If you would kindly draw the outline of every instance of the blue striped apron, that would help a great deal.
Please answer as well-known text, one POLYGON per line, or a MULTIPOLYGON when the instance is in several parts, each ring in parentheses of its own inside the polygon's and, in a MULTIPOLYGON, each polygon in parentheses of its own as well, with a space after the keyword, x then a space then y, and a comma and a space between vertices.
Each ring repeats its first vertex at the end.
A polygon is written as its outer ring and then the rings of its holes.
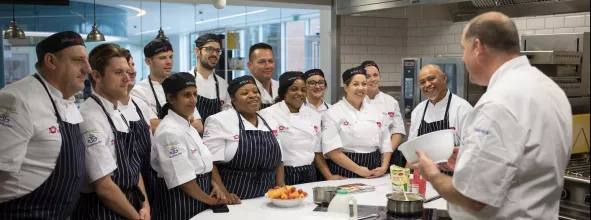
POLYGON ((143 116, 143 114, 137 104, 132 100, 132 103, 135 105, 136 111, 140 118, 140 120, 136 121, 132 121, 129 123, 130 129, 134 134, 136 139, 138 149, 143 156, 141 164, 140 172, 142 176, 147 196, 151 207, 155 206, 156 200, 152 199, 155 193, 155 185, 158 178, 156 171, 152 169, 150 160, 152 143, 151 139, 150 130, 148 123, 143 116))
MULTIPOLYGON (((201 117, 203 122, 210 116, 220 112, 222 109, 222 104, 223 104, 220 98, 219 85, 218 80, 214 72, 213 74, 212 72, 215 83, 216 94, 216 98, 214 99, 209 99, 199 95, 197 97, 197 102, 196 106, 199 113, 201 117)), ((195 69, 194 72, 196 78, 198 73, 197 73, 195 69)))
POLYGON ((306 183, 315 182, 317 181, 317 172, 313 162, 311 165, 299 166, 300 167, 286 166, 284 167, 285 179, 285 184, 288 185, 294 185, 306 183))
POLYGON ((79 124, 70 124, 63 121, 45 84, 36 73, 34 76, 43 86, 52 103, 59 126, 59 130, 62 142, 59 155, 52 173, 39 187, 28 194, 19 198, 2 203, 0 203, 0 219, 6 220, 15 219, 65 219, 71 214, 77 203, 85 175, 85 148, 83 142, 82 135, 79 128, 79 124))
MULTIPOLYGON (((445 113, 444 119, 439 121, 435 121, 430 123, 427 123, 424 119, 427 109, 429 103, 427 102, 424 109, 423 116, 421 120, 421 123, 418 130, 418 136, 419 136, 433 132, 448 129, 450 129, 449 122, 449 109, 451 101, 452 95, 453 94, 450 94, 448 100, 445 113)), ((449 176, 453 176, 453 172, 440 170, 440 172, 449 176)))
MULTIPOLYGON (((159 187, 156 191, 156 196, 154 199, 158 200, 158 206, 153 207, 152 219, 157 220, 187 220, 192 218, 210 206, 190 196, 180 189, 180 186, 168 190, 164 179, 160 178, 158 183, 159 187)), ((198 174, 194 180, 206 194, 211 194, 211 172, 202 174, 198 174)))
MULTIPOLYGON (((378 150, 371 153, 361 153, 343 152, 346 156, 358 165, 363 167, 367 167, 370 171, 381 166, 382 156, 381 152, 378 150)), ((332 161, 332 160, 328 159, 327 162, 328 167, 333 175, 339 175, 348 178, 364 178, 357 174, 344 168, 332 161)))
MULTIPOLYGON (((102 108, 107 119, 114 134, 115 140, 115 151, 117 167, 113 172, 111 177, 113 181, 121 190, 129 202, 138 210, 141 208, 141 203, 146 200, 138 185, 140 169, 144 156, 140 147, 137 135, 130 128, 129 133, 118 132, 109 114, 104 107, 99 99, 95 96, 91 94, 90 98, 94 99, 102 108)), ((110 208, 103 204, 97 194, 95 192, 91 193, 82 193, 80 201, 73 214, 71 219, 85 219, 93 220, 97 219, 104 220, 114 220, 125 219, 124 217, 114 212, 110 208)), ((123 117, 124 123, 128 121, 123 117)))
POLYGON ((218 163, 217 166, 223 183, 229 192, 235 194, 241 199, 249 199, 263 196, 268 190, 276 185, 276 174, 275 169, 281 162, 281 150, 276 137, 264 119, 256 114, 270 131, 252 130, 245 130, 243 122, 239 112, 237 114, 239 125, 239 143, 234 158, 227 163, 218 163))

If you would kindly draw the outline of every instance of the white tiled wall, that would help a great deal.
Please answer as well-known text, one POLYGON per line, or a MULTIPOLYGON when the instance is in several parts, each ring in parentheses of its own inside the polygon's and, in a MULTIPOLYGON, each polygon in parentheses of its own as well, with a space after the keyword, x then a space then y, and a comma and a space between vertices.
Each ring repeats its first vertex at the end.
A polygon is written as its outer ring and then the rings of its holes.
POLYGON ((401 60, 406 51, 407 36, 406 23, 406 19, 373 18, 367 17, 360 17, 346 16, 341 19, 340 36, 340 46, 341 72, 349 68, 360 65, 363 61, 372 60, 379 64, 382 76, 382 86, 393 86, 400 85, 401 60))
MULTIPOLYGON (((463 52, 460 43, 462 31, 467 22, 460 22, 454 23, 450 21, 438 20, 397 19, 344 16, 341 23, 341 72, 366 60, 373 60, 380 66, 382 77, 382 86, 400 86, 401 58, 406 57, 417 57, 441 55, 448 56, 461 56, 463 52)), ((576 33, 590 31, 590 12, 581 13, 565 14, 542 16, 513 18, 520 34, 542 34, 565 33, 576 33)))

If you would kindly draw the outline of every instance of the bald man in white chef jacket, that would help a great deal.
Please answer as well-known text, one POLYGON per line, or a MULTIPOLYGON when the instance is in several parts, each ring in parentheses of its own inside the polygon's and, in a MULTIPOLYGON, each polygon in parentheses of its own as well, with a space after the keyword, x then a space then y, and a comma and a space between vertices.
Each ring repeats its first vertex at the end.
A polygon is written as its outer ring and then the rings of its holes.
POLYGON ((443 198, 449 202, 448 213, 454 219, 558 219, 560 196, 564 180, 564 172, 571 153, 572 135, 572 114, 570 104, 564 92, 555 82, 529 63, 527 57, 520 55, 519 34, 513 21, 502 13, 489 12, 472 19, 465 28, 461 42, 464 52, 463 60, 470 74, 470 81, 480 86, 488 86, 487 91, 481 98, 466 119, 462 133, 462 145, 459 150, 453 178, 440 174, 433 161, 418 150, 419 162, 411 166, 421 172, 443 198))
MULTIPOLYGON (((411 114, 411 123, 408 140, 411 140, 419 136, 441 130, 450 129, 455 131, 454 140, 455 147, 460 144, 461 135, 460 131, 464 120, 473 107, 467 101, 452 93, 447 87, 447 75, 439 66, 432 64, 427 64, 419 71, 419 84, 422 95, 428 99, 420 103, 414 108, 411 114)), ((443 173, 450 175, 454 174, 443 163, 441 167, 443 173)))

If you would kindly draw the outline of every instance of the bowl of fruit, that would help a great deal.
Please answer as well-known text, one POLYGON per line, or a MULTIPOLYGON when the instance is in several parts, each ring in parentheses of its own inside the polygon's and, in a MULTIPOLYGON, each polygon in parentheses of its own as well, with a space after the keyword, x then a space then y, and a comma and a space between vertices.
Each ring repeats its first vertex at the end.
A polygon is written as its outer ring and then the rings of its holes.
POLYGON ((296 189, 296 187, 291 186, 287 186, 281 187, 277 186, 273 189, 269 189, 265 196, 270 199, 272 203, 276 206, 286 208, 295 207, 301 204, 308 195, 309 194, 301 189, 296 189))

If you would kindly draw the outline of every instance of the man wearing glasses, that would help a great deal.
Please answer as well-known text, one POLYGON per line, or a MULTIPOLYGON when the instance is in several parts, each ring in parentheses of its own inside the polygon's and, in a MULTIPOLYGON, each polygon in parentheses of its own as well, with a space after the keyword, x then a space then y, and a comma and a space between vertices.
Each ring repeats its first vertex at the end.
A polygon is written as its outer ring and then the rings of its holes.
POLYGON ((326 83, 323 71, 319 69, 312 69, 305 72, 304 77, 305 82, 306 80, 307 88, 307 97, 304 104, 309 107, 315 110, 319 113, 323 113, 329 109, 332 106, 323 100, 323 97, 327 87, 327 83, 326 83))
POLYGON ((228 84, 224 79, 214 74, 213 70, 216 66, 222 53, 219 39, 216 34, 207 33, 198 37, 195 41, 196 46, 194 50, 195 54, 197 57, 197 66, 190 71, 189 72, 195 76, 197 87, 197 109, 203 121, 205 121, 208 117, 221 111, 232 107, 230 97, 227 92, 228 84))

